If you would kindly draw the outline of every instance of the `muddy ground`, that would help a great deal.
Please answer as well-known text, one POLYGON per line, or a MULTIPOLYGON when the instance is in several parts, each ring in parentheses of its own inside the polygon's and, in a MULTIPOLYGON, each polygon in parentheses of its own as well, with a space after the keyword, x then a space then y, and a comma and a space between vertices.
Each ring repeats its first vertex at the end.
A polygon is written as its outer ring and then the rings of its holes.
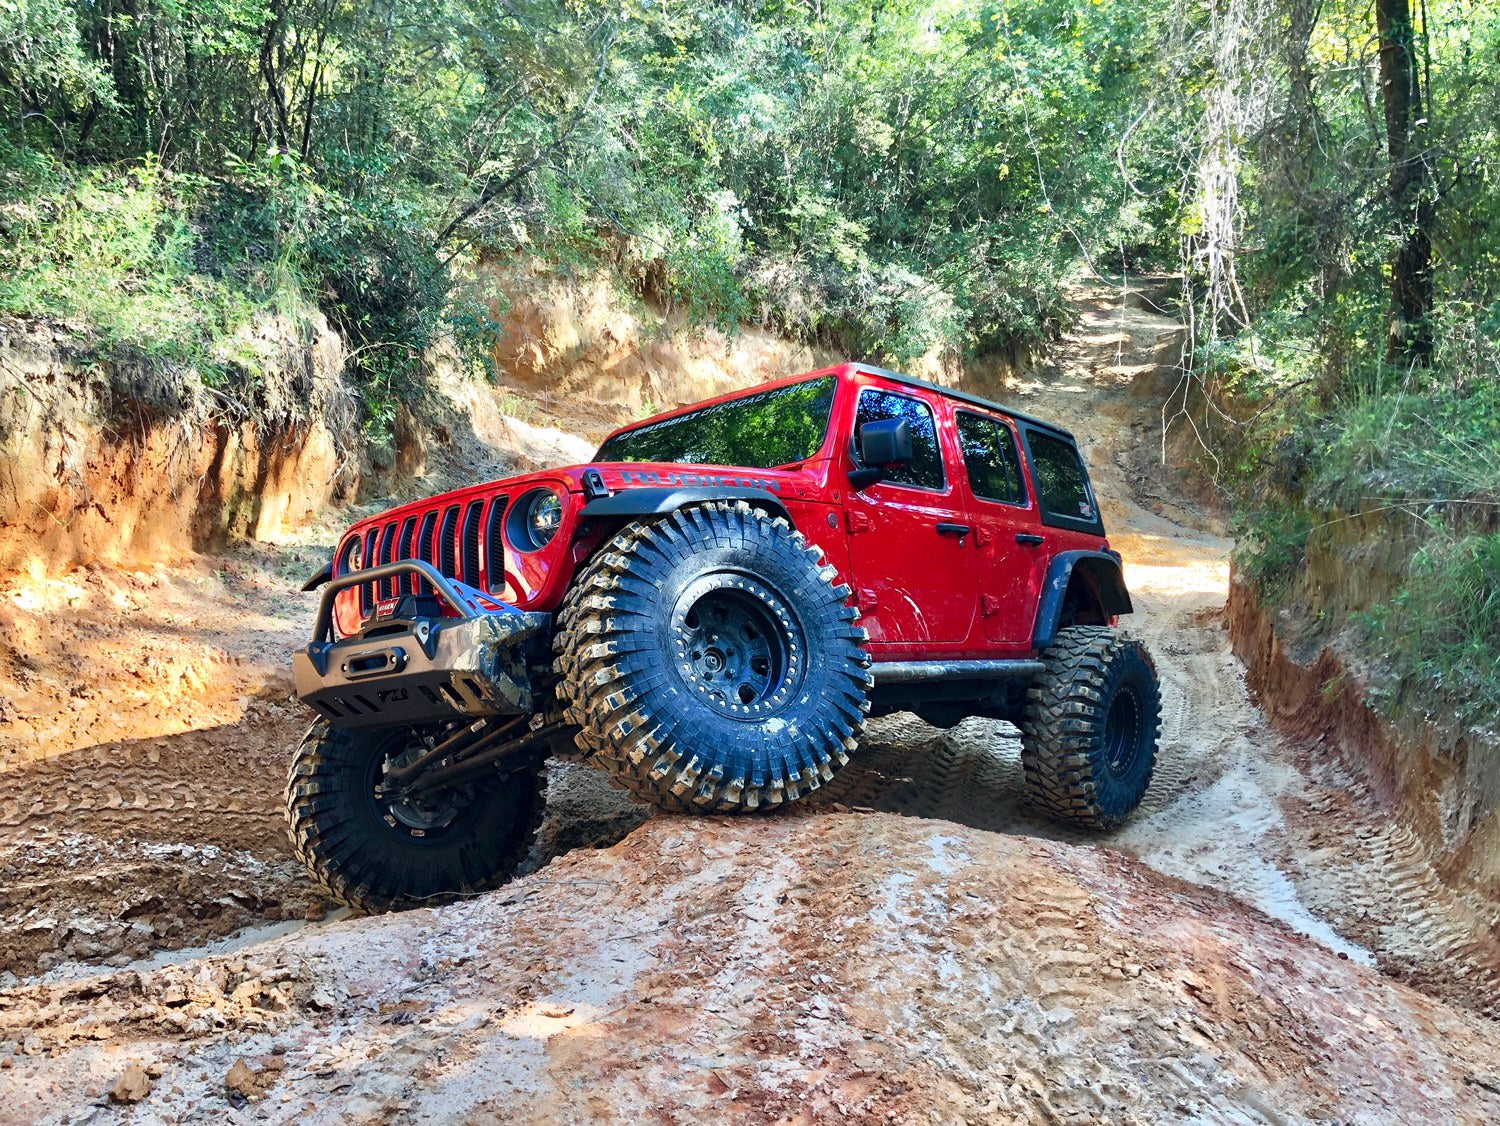
POLYGON ((591 1118, 796 1120, 844 1113, 854 1121, 1493 1121, 1500 1117, 1500 947, 1493 908, 1449 891, 1417 837, 1322 747, 1278 738, 1248 694, 1222 628, 1230 541, 1155 462, 1159 403, 1171 386, 1177 324, 1112 286, 1078 291, 1078 323, 1051 372, 1007 391, 1016 406, 1069 424, 1082 441, 1139 611, 1128 623, 1153 649, 1164 684, 1163 753, 1141 813, 1108 838, 1060 832, 1025 807, 1014 729, 975 719, 943 732, 904 715, 876 721, 852 764, 795 815, 753 820, 649 818, 582 764, 552 765, 548 817, 521 881, 472 903, 365 922, 332 914, 290 859, 279 810, 285 760, 307 720, 291 695, 286 653, 310 628, 311 598, 294 592, 336 527, 310 529, 302 543, 252 548, 135 574, 94 566, 61 578, 13 577, 0 600, 0 975, 0 1120, 105 1120, 115 1116, 576 1121, 591 1118))
POLYGON ((1500 1112, 1500 1056, 1490 1023, 1386 979, 1219 893, 1159 875, 1123 854, 913 818, 821 812, 751 822, 657 818, 608 851, 576 851, 506 889, 461 905, 311 928, 228 956, 13 990, 0 1011, 0 1035, 23 1036, 0 1115, 107 1120, 137 1111, 161 1120, 584 1122, 1083 1122, 1493 1121, 1500 1112))

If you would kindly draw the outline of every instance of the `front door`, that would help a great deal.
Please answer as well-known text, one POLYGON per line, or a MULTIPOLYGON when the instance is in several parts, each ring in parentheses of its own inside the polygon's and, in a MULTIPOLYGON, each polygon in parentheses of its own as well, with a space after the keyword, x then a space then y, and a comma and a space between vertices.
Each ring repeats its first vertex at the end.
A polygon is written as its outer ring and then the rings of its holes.
POLYGON ((967 640, 977 606, 975 554, 961 490, 948 476, 932 407, 921 399, 876 387, 861 389, 853 433, 867 422, 892 418, 906 418, 912 432, 914 455, 910 466, 891 468, 882 480, 848 497, 845 516, 851 567, 864 626, 872 642, 920 645, 959 643, 967 640))

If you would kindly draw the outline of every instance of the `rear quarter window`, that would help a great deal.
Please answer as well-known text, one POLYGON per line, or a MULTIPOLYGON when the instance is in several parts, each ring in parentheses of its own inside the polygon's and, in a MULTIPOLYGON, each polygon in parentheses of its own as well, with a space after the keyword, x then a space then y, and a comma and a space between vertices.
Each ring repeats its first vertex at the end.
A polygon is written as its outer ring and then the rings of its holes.
POLYGON ((1040 508, 1045 523, 1092 532, 1102 532, 1102 523, 1094 495, 1077 448, 1073 443, 1044 431, 1027 428, 1026 441, 1039 496, 1040 508))

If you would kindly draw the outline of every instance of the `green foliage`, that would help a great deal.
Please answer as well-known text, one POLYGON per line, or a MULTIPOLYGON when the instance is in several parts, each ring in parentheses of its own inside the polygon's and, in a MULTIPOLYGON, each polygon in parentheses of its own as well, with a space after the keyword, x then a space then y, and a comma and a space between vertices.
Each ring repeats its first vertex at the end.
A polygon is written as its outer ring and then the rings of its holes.
POLYGON ((0 311, 20 315, 46 315, 85 327, 104 348, 127 348, 178 365, 197 365, 210 381, 221 376, 231 359, 225 348, 227 338, 246 323, 254 310, 242 294, 196 272, 193 261, 196 242, 185 201, 198 186, 191 181, 178 182, 149 159, 128 170, 98 169, 76 175, 51 161, 32 163, 28 177, 6 177, 0 222, 0 311))
POLYGON ((1298 504, 1272 503, 1262 506, 1241 508, 1232 524, 1237 538, 1236 563, 1239 570, 1260 588, 1270 602, 1277 602, 1301 567, 1313 522, 1307 511, 1298 504))
MULTIPOLYGON (((1200 430, 1210 441, 1223 484, 1239 510, 1237 562, 1274 602, 1295 593, 1309 528, 1362 514, 1408 512, 1423 529, 1403 561, 1400 537, 1389 546, 1387 563, 1405 574, 1398 596, 1360 616, 1367 638, 1405 687, 1390 698, 1394 707, 1427 710, 1438 697, 1467 719, 1478 719, 1500 694, 1494 518, 1500 501, 1500 199, 1494 176, 1500 157, 1500 9, 1478 0, 1433 0, 1414 5, 1424 115, 1395 147, 1418 148, 1431 169, 1433 309, 1427 323, 1436 343, 1429 362, 1392 362, 1392 261, 1410 230, 1393 207, 1392 139, 1386 135, 1376 31, 1368 5, 1341 2, 1314 8, 1285 2, 1257 9, 1256 35, 1241 41, 1254 77, 1233 91, 1243 160, 1236 172, 1235 220, 1242 242, 1230 252, 1243 303, 1199 328, 1200 430)), ((1179 215, 1190 248, 1205 202, 1197 190, 1179 215)), ((1251 8, 1214 7, 1225 28, 1251 8)), ((1205 285, 1206 256, 1188 261, 1194 284, 1205 285)), ((1189 39, 1200 61, 1224 41, 1189 39)))
POLYGON ((1500 383, 1487 381, 1467 388, 1432 390, 1417 394, 1398 387, 1382 394, 1359 398, 1337 414, 1332 429, 1335 436, 1323 451, 1310 493, 1325 505, 1353 512, 1387 503, 1500 502, 1500 383))
POLYGON ((1386 699, 1391 710, 1431 714, 1435 691, 1464 722, 1492 722, 1495 700, 1500 698, 1500 532, 1463 535, 1437 535, 1413 558, 1406 581, 1389 605, 1380 605, 1360 617, 1367 643, 1390 664, 1404 691, 1388 692, 1386 699))
MULTIPOLYGON (((1182 257, 1188 291, 1213 295, 1196 324, 1197 368, 1186 406, 1240 515, 1240 567, 1275 592, 1292 588, 1312 525, 1375 508, 1481 513, 1500 498, 1500 16, 1493 0, 1426 0, 1417 10, 1424 114, 1393 148, 1419 152, 1432 208, 1433 362, 1390 364, 1392 256, 1410 233, 1395 194, 1375 31, 1367 3, 1124 0, 750 0, 668 5, 637 0, 389 0, 373 5, 298 0, 0 0, 0 313, 54 318, 91 342, 101 368, 150 373, 126 389, 166 410, 203 399, 284 422, 295 406, 265 388, 255 321, 273 313, 305 326, 322 312, 348 341, 368 435, 383 444, 437 337, 451 339, 476 375, 492 375, 500 312, 479 265, 525 258, 560 271, 610 269, 635 296, 698 323, 758 323, 857 357, 906 366, 922 357, 978 355, 1057 332, 1064 288, 1084 265, 1136 269, 1182 257)), ((1478 592, 1484 552, 1456 533, 1413 564, 1408 593, 1386 615, 1478 592)), ((1451 670, 1414 641, 1407 668, 1451 670)))
POLYGON ((1149 16, 1120 5, 1008 3, 984 7, 910 3, 838 3, 813 7, 708 5, 647 14, 622 32, 615 117, 589 150, 571 153, 566 172, 599 216, 628 237, 630 254, 662 262, 664 270, 646 274, 663 296, 699 316, 744 317, 857 354, 902 364, 935 349, 980 353, 1014 339, 1044 336, 1055 328, 1062 285, 1076 269, 1080 247, 1098 252, 1122 240, 1149 238, 1112 156, 1112 140, 1127 125, 1130 99, 1142 92, 1149 16))
POLYGON ((23 95, 21 101, 50 97, 72 106, 91 99, 113 107, 116 103, 112 87, 104 67, 86 51, 80 37, 75 5, 66 0, 0 0, 0 82, 23 95))
MULTIPOLYGON (((1079 257, 1161 238, 1142 219, 1169 166, 1136 167, 1128 190, 1113 147, 1151 81, 1152 11, 1111 3, 999 0, 985 5, 849 0, 811 6, 774 4, 659 5, 530 0, 499 6, 465 0, 334 6, 318 0, 197 0, 147 5, 36 0, 0 39, 0 130, 10 139, 4 164, 40 148, 75 169, 133 167, 148 157, 173 170, 177 213, 210 277, 256 301, 316 302, 353 343, 362 381, 374 397, 402 395, 433 332, 453 327, 478 371, 495 325, 465 293, 464 268, 475 247, 489 255, 532 254, 565 267, 612 263, 639 294, 704 323, 759 322, 853 354, 904 364, 930 352, 980 352, 1055 331, 1062 289, 1079 257)), ((35 306, 124 321, 81 300, 35 306)))

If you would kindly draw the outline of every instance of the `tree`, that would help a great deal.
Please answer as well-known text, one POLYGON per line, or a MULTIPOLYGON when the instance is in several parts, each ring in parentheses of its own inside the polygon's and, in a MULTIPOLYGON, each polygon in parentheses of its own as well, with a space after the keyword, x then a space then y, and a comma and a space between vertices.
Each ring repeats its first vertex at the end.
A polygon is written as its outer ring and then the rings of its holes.
POLYGON ((1391 263, 1392 320, 1389 343, 1389 358, 1426 366, 1433 350, 1432 314, 1434 297, 1432 261, 1432 234, 1436 216, 1431 159, 1425 144, 1426 121, 1420 68, 1417 63, 1409 0, 1375 0, 1376 20, 1380 43, 1380 74, 1389 160, 1389 191, 1399 242, 1391 263))

